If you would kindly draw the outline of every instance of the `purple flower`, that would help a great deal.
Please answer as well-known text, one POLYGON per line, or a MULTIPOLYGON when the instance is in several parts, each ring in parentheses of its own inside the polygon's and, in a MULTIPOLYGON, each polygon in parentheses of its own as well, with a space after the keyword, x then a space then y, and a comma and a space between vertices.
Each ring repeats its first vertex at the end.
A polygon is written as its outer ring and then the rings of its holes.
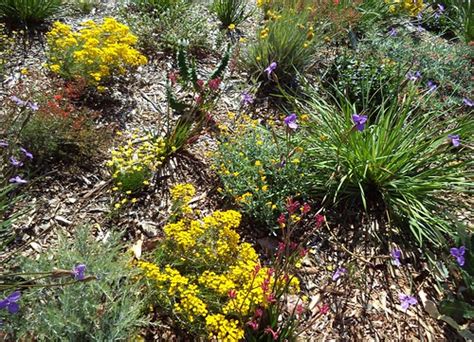
POLYGON ((297 119, 297 118, 296 114, 292 113, 284 119, 284 122, 290 129, 295 130, 298 128, 298 124, 296 123, 297 119))
POLYGON ((248 92, 244 92, 242 93, 242 97, 241 104, 244 105, 249 105, 253 103, 254 101, 253 97, 248 92))
POLYGON ((18 160, 13 156, 12 155, 9 159, 12 166, 13 165, 15 167, 19 167, 23 166, 23 162, 19 160, 18 160))
POLYGON ((0 147, 5 148, 9 146, 9 143, 8 142, 4 140, 0 140, 0 147))
POLYGON ((408 72, 406 76, 409 80, 410 80, 414 82, 420 79, 421 77, 421 73, 418 71, 414 72, 416 73, 408 72))
POLYGON ((27 182, 27 181, 23 179, 19 176, 18 175, 14 177, 9 180, 10 183, 21 184, 26 184, 27 182))
POLYGON ((40 108, 39 107, 37 103, 28 102, 28 105, 31 110, 36 111, 40 108))
POLYGON ((73 269, 73 275, 75 279, 80 281, 84 279, 85 277, 85 275, 86 265, 82 264, 78 264, 80 265, 76 265, 73 269))
POLYGON ((460 145, 460 136, 458 135, 453 135, 449 134, 448 137, 449 138, 451 142, 454 147, 459 147, 460 145))
POLYGON ((417 299, 413 296, 408 295, 404 294, 399 294, 399 297, 401 304, 402 309, 406 312, 410 306, 413 306, 417 304, 418 303, 417 299))
POLYGON ((365 125, 367 121, 367 116, 365 115, 352 114, 352 119, 358 131, 363 131, 365 127, 365 125))
POLYGON ((461 267, 464 266, 465 262, 464 253, 465 255, 465 250, 466 250, 464 246, 460 246, 459 248, 454 248, 456 247, 451 248, 450 251, 451 256, 455 257, 457 262, 461 267))
POLYGON ((33 159, 33 154, 28 151, 25 148, 21 147, 20 146, 20 151, 23 152, 28 159, 33 159))
POLYGON ((438 85, 432 81, 431 80, 427 82, 427 85, 429 89, 428 88, 428 93, 430 93, 436 90, 438 85))
POLYGON ((391 251, 391 256, 393 260, 394 265, 400 267, 401 263, 400 264, 401 251, 399 249, 395 249, 391 251))
POLYGON ((473 107, 474 105, 474 101, 471 100, 467 98, 463 98, 463 104, 469 107, 473 107))
POLYGON ((267 77, 270 78, 271 73, 277 68, 277 63, 275 62, 273 62, 263 71, 267 73, 267 77))
POLYGON ((22 107, 26 105, 27 103, 27 102, 22 100, 16 96, 11 96, 10 99, 11 100, 16 104, 19 106, 23 106, 22 107))
POLYGON ((397 31, 393 26, 389 31, 388 33, 390 37, 391 36, 392 37, 397 36, 398 32, 397 31))
POLYGON ((438 7, 434 15, 435 18, 438 19, 439 19, 440 16, 444 13, 445 9, 445 8, 442 4, 438 4, 438 7))
POLYGON ((335 272, 332 277, 332 280, 335 281, 338 279, 343 275, 347 273, 347 269, 343 268, 344 267, 339 267, 335 272))
POLYGON ((15 291, 7 297, 4 300, 0 301, 0 310, 6 308, 9 312, 11 314, 17 313, 19 311, 19 307, 18 303, 17 303, 21 296, 21 294, 19 291, 15 291))

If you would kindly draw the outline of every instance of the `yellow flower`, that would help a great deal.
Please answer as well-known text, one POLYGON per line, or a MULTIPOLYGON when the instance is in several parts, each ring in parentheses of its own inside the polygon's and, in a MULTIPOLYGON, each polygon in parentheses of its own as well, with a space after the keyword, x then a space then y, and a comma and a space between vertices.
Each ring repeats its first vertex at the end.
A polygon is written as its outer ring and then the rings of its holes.
POLYGON ((60 65, 56 64, 52 64, 54 65, 50 65, 49 67, 51 71, 55 73, 59 73, 60 69, 60 65))
POLYGON ((232 31, 233 30, 236 28, 236 25, 232 23, 228 26, 228 29, 232 31))

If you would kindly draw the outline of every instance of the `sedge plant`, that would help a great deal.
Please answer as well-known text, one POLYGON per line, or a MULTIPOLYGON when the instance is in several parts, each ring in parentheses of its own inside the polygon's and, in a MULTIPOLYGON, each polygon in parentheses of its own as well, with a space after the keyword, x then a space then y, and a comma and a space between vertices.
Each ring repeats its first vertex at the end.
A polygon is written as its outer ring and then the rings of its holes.
POLYGON ((221 23, 221 27, 230 29, 237 26, 247 19, 252 13, 247 7, 247 0, 214 0, 211 5, 211 11, 215 13, 221 23))
POLYGON ((463 207, 462 201, 455 200, 456 195, 469 193, 473 186, 473 162, 469 155, 472 150, 473 122, 461 116, 456 117, 441 111, 420 111, 420 103, 430 99, 431 94, 417 95, 414 86, 397 101, 384 102, 368 115, 356 113, 354 105, 342 99, 338 107, 330 105, 320 98, 313 87, 308 85, 305 90, 309 100, 297 101, 302 110, 312 118, 302 134, 302 145, 308 155, 306 169, 318 171, 312 174, 312 188, 318 194, 327 193, 326 200, 331 203, 346 201, 359 204, 361 209, 368 210, 376 207, 398 226, 408 228, 415 240, 420 244, 428 241, 437 245, 442 244, 447 235, 457 235, 448 218, 448 213, 463 207))
POLYGON ((4 19, 14 24, 31 25, 39 24, 43 22, 58 13, 61 8, 62 2, 61 0, 0 0, 0 18, 4 19))

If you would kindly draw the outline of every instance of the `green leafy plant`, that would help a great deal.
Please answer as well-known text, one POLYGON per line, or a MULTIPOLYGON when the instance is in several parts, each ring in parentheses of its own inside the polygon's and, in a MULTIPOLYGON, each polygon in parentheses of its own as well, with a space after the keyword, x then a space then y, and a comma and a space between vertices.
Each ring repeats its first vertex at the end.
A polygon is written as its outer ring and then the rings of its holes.
POLYGON ((307 176, 307 171, 300 166, 306 155, 293 139, 291 134, 285 134, 283 130, 275 126, 269 129, 252 122, 249 118, 244 117, 238 125, 237 131, 230 134, 222 134, 217 151, 213 156, 213 167, 218 173, 223 184, 222 193, 236 203, 242 212, 253 218, 257 222, 268 227, 277 227, 277 215, 283 211, 288 198, 297 194, 303 198, 307 196, 306 191, 310 180, 307 176))
POLYGON ((213 42, 212 37, 218 34, 217 28, 210 24, 202 13, 207 11, 206 7, 195 3, 191 6, 189 2, 185 0, 178 0, 175 5, 164 11, 143 11, 138 7, 138 11, 134 10, 130 6, 123 9, 123 15, 131 29, 139 38, 138 44, 142 51, 146 51, 151 54, 164 49, 176 52, 180 46, 180 42, 184 40, 188 42, 189 50, 194 52, 203 51, 209 51, 213 42), (180 25, 175 24, 180 21, 180 25))
POLYGON ((420 90, 427 90, 429 81, 433 82, 438 86, 430 104, 431 108, 438 103, 438 107, 445 110, 451 107, 459 105, 464 97, 470 97, 474 89, 470 78, 471 60, 474 56, 472 49, 461 44, 453 44, 434 36, 419 40, 402 27, 392 26, 397 33, 391 37, 389 33, 390 29, 377 27, 367 32, 365 38, 360 41, 359 47, 361 56, 374 53, 384 58, 397 63, 407 69, 420 72, 421 76, 419 83, 420 90))
POLYGON ((308 101, 299 101, 302 111, 309 114, 312 119, 305 130, 301 145, 307 154, 307 168, 316 172, 311 175, 313 189, 316 194, 327 193, 327 200, 332 203, 346 201, 359 204, 361 209, 370 210, 374 208, 400 226, 409 228, 413 236, 419 244, 428 241, 437 244, 444 242, 444 236, 456 234, 446 213, 463 204, 457 201, 445 201, 451 196, 472 191, 473 161, 464 155, 471 143, 473 125, 471 120, 453 117, 437 111, 425 112, 421 111, 413 89, 398 102, 384 103, 367 117, 362 113, 356 114, 355 107, 348 102, 341 102, 339 108, 331 106, 319 99, 315 89, 308 85, 307 90, 308 101))
POLYGON ((364 53, 350 52, 343 54, 336 58, 330 72, 326 74, 324 81, 327 85, 327 89, 334 97, 338 97, 342 94, 351 102, 355 104, 358 112, 363 110, 368 111, 379 106, 388 99, 397 100, 399 92, 401 92, 406 70, 402 70, 402 66, 390 59, 375 55, 371 50, 364 53))
POLYGON ((18 24, 28 25, 32 25, 41 23, 58 13, 61 8, 62 0, 0 0, 0 17, 10 22, 18 24))
POLYGON ((176 5, 178 1, 176 0, 133 0, 131 3, 138 7, 141 11, 150 11, 163 12, 167 10, 169 10, 176 6, 176 5))
POLYGON ((281 85, 287 87, 294 87, 296 84, 295 76, 297 72, 304 74, 311 66, 313 62, 313 57, 317 44, 314 28, 311 25, 307 12, 297 13, 291 10, 287 10, 280 13, 272 13, 272 16, 266 22, 264 28, 260 29, 255 40, 250 43, 243 51, 241 60, 243 68, 248 71, 251 76, 265 83, 272 82, 277 82, 281 85), (276 63, 276 67, 269 72, 268 69, 272 63, 276 63))
POLYGON ((6 326, 6 332, 11 339, 59 340, 80 341, 129 340, 144 321, 142 317, 143 303, 136 283, 133 279, 135 272, 129 266, 129 256, 123 254, 120 242, 120 234, 111 234, 106 239, 98 240, 91 235, 91 229, 81 228, 76 231, 73 241, 62 235, 58 247, 40 256, 38 260, 28 259, 20 259, 19 272, 2 276, 3 281, 23 281, 21 288, 20 311, 10 317, 11 323, 6 326), (51 271, 64 280, 57 281, 51 280, 50 276, 40 276, 51 271), (78 265, 85 265, 85 270, 80 270, 78 265), (30 279, 32 274, 34 279, 30 279))
POLYGON ((211 11, 215 13, 221 22, 223 28, 228 28, 232 25, 237 26, 247 19, 251 15, 251 11, 247 7, 247 0, 213 0, 211 7, 211 11))

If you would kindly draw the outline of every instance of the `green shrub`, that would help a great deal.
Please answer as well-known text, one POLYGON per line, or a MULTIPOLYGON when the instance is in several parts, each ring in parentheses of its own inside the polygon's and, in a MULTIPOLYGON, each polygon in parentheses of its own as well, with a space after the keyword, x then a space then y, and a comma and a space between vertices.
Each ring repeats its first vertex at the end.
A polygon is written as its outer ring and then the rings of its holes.
POLYGON ((41 23, 58 13, 62 4, 62 0, 0 0, 0 17, 7 21, 19 24, 24 24, 28 25, 41 23))
POLYGON ((155 11, 159 13, 171 9, 176 6, 179 0, 131 0, 131 4, 135 5, 141 11, 155 11))
MULTIPOLYGON (((470 97, 474 90, 471 78, 471 60, 474 56, 473 50, 462 44, 454 44, 434 36, 418 39, 401 27, 395 27, 397 34, 389 37, 388 30, 383 31, 376 28, 368 32, 365 37, 360 43, 359 48, 365 54, 376 53, 389 59, 403 66, 409 66, 412 71, 417 71, 421 73, 420 87, 424 90, 428 89, 427 81, 435 82, 438 86, 436 94, 440 94, 445 108, 459 105, 464 97, 470 97)), ((432 99, 437 101, 437 96, 432 99)))
POLYGON ((295 87, 296 73, 304 74, 311 66, 313 62, 313 56, 317 45, 313 26, 311 26, 307 13, 294 13, 294 11, 287 10, 280 13, 273 13, 270 19, 265 23, 265 27, 258 32, 255 40, 249 43, 247 47, 243 49, 242 60, 242 67, 253 77, 265 83, 272 81, 276 82, 285 87, 295 87), (265 71, 272 63, 276 63, 277 66, 271 74, 265 71))
POLYGON ((355 52, 350 51, 343 54, 337 57, 334 62, 329 73, 325 75, 324 83, 333 97, 338 97, 342 94, 351 102, 355 104, 357 111, 368 111, 381 105, 383 101, 389 98, 396 101, 407 70, 402 70, 403 67, 406 69, 408 66, 403 66, 389 59, 376 55, 373 51, 355 52))
POLYGON ((207 20, 203 12, 207 11, 207 7, 196 4, 191 5, 187 0, 178 0, 174 6, 163 12, 154 10, 149 12, 143 11, 133 11, 128 7, 124 8, 124 17, 131 29, 139 38, 138 44, 142 50, 149 52, 151 54, 164 49, 177 51, 181 41, 187 41, 191 51, 208 50, 212 45, 212 39, 213 35, 217 35, 217 28, 212 26, 207 20), (175 25, 178 21, 181 25, 175 25))
POLYGON ((320 99, 314 88, 308 86, 307 95, 309 100, 301 103, 301 110, 310 114, 312 120, 307 127, 301 146, 305 149, 307 163, 303 166, 308 170, 317 170, 310 175, 313 191, 317 194, 328 193, 328 199, 332 202, 349 201, 349 203, 359 203, 360 209, 372 210, 376 208, 402 227, 408 227, 419 244, 428 241, 438 244, 442 243, 446 234, 456 235, 452 225, 447 218, 449 212, 463 206, 462 202, 446 200, 460 193, 467 193, 472 190, 473 168, 473 161, 464 154, 472 140, 473 120, 457 118, 438 111, 425 112, 420 111, 417 102, 421 100, 415 96, 413 90, 398 102, 391 102, 382 105, 368 117, 363 131, 357 130, 354 106, 347 102, 340 104, 340 108, 331 106, 320 99), (459 147, 453 146, 456 142, 448 135, 458 135, 461 140, 459 147))
POLYGON ((289 197, 297 196, 306 197, 310 179, 305 175, 309 170, 302 169, 301 164, 306 154, 295 144, 290 135, 282 137, 284 131, 273 128, 269 129, 255 124, 247 120, 240 125, 237 132, 231 135, 224 135, 213 158, 213 167, 219 175, 223 184, 222 193, 236 203, 241 211, 261 224, 271 227, 277 227, 277 217, 283 211, 289 197), (279 132, 277 137, 274 133, 279 132))
POLYGON ((98 277, 84 282, 73 282, 69 285, 58 286, 48 286, 52 279, 47 278, 34 281, 37 286, 22 290, 19 314, 10 317, 12 324, 6 327, 12 339, 48 341, 121 341, 130 340, 142 323, 143 302, 139 295, 139 290, 133 278, 134 272, 129 265, 129 256, 122 253, 119 234, 112 234, 100 242, 91 235, 90 229, 80 227, 72 240, 60 235, 59 246, 44 253, 37 259, 19 259, 21 272, 46 272, 55 269, 70 270, 78 264, 86 264, 86 276, 98 277))
POLYGON ((252 13, 247 9, 248 0, 213 0, 211 7, 211 11, 215 13, 221 22, 223 28, 228 28, 232 23, 234 26, 237 26, 247 19, 252 13))
POLYGON ((94 121, 99 114, 86 107, 80 107, 76 102, 78 94, 83 92, 81 87, 72 83, 66 86, 45 78, 41 75, 32 73, 19 83, 12 91, 14 95, 5 101, 4 109, 8 114, 0 118, 0 123, 5 129, 4 135, 11 140, 11 147, 24 147, 34 155, 28 166, 39 168, 47 167, 56 162, 83 162, 96 156, 102 143, 108 139, 110 135, 105 128, 97 128, 94 121))

